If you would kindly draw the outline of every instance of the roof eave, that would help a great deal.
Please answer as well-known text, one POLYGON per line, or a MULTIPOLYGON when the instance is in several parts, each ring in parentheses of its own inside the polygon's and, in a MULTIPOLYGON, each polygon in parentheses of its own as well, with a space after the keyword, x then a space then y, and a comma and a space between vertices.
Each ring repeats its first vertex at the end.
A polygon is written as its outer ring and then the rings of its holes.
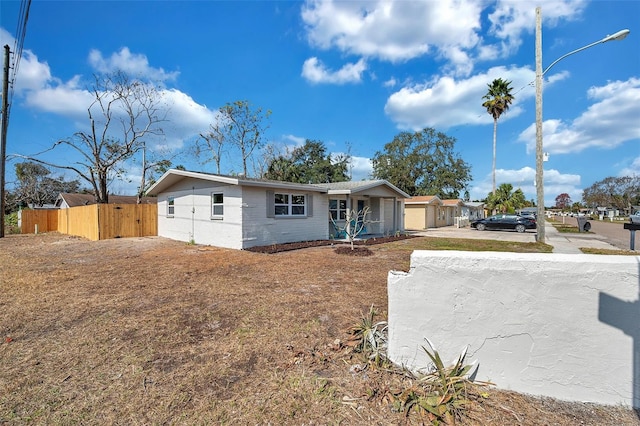
POLYGON ((218 175, 213 175, 195 172, 186 171, 174 169, 170 169, 158 179, 158 181, 151 186, 147 192, 148 195, 157 195, 173 185, 186 178, 190 178, 203 180, 231 185, 250 186, 266 188, 283 189, 302 191, 310 191, 322 193, 326 193, 328 188, 295 183, 272 181, 265 181, 242 179, 218 175))
POLYGON ((327 193, 328 189, 325 187, 321 187, 307 184, 303 184, 280 181, 269 181, 247 180, 238 180, 238 185, 260 187, 267 188, 284 189, 300 191, 310 191, 322 193, 327 193))

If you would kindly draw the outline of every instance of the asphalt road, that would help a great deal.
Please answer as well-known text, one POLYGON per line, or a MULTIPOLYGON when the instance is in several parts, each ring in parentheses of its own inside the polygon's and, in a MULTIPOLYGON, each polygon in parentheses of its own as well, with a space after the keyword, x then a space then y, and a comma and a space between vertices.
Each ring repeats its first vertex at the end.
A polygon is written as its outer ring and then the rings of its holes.
MULTIPOLYGON (((577 241, 584 239, 596 239, 607 243, 620 249, 630 250, 630 232, 624 229, 623 224, 627 221, 621 221, 611 222, 607 220, 603 221, 595 220, 588 220, 591 225, 590 233, 578 233, 564 234, 564 236, 572 240, 577 241)), ((571 225, 578 226, 576 217, 565 217, 564 223, 571 225)), ((640 249, 640 239, 636 236, 635 247, 636 251, 640 249)), ((560 222, 562 219, 555 219, 560 222)))
MULTIPOLYGON (((610 222, 606 221, 590 220, 591 228, 591 232, 597 235, 598 238, 610 244, 619 248, 628 250, 630 247, 630 231, 624 229, 623 224, 625 222, 610 222)), ((636 235, 635 248, 636 250, 640 249, 638 237, 636 235)), ((569 218, 568 223, 575 223, 577 227, 577 218, 569 218)))

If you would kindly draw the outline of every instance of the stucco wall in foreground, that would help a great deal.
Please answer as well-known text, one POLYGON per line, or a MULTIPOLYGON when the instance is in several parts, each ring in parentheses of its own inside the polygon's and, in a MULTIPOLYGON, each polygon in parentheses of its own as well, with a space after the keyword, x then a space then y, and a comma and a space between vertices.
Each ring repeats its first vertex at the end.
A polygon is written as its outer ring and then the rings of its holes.
POLYGON ((640 286, 639 275, 640 257, 589 255, 435 251, 415 251, 412 256, 410 273, 390 272, 388 279, 389 313, 389 355, 392 361, 417 370, 430 364, 422 348, 425 336, 434 343, 443 358, 452 361, 468 345, 469 361, 477 360, 479 364, 477 379, 493 381, 499 388, 568 400, 640 406, 640 286))

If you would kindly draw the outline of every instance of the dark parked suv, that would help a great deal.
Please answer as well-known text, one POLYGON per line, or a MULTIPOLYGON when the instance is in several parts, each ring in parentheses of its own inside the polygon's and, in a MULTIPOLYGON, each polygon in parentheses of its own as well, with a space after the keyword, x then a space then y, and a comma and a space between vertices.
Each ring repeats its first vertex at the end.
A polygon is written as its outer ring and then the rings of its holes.
POLYGON ((528 229, 536 229, 536 220, 530 217, 516 215, 514 214, 497 214, 483 219, 477 220, 471 223, 471 227, 480 231, 487 230, 514 230, 521 233, 524 232, 528 229))

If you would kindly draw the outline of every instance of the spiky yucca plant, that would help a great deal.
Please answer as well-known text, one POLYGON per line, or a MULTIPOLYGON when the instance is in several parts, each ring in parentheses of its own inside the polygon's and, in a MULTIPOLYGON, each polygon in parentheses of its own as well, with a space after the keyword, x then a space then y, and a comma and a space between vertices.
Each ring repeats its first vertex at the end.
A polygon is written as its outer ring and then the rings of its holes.
POLYGON ((387 339, 386 333, 387 331, 387 321, 375 321, 376 311, 372 304, 368 313, 363 315, 359 324, 351 328, 352 339, 350 339, 354 351, 365 355, 369 361, 379 365, 386 359, 387 339))
POLYGON ((461 418, 464 408, 470 403, 468 390, 473 386, 484 386, 492 384, 488 382, 474 382, 469 378, 469 374, 474 365, 465 363, 467 349, 465 348, 452 366, 446 367, 443 362, 438 352, 430 341, 426 339, 431 349, 422 348, 432 361, 431 372, 417 377, 412 386, 396 394, 396 407, 407 415, 413 411, 426 418, 434 425, 445 424, 454 425, 457 418, 461 418))

